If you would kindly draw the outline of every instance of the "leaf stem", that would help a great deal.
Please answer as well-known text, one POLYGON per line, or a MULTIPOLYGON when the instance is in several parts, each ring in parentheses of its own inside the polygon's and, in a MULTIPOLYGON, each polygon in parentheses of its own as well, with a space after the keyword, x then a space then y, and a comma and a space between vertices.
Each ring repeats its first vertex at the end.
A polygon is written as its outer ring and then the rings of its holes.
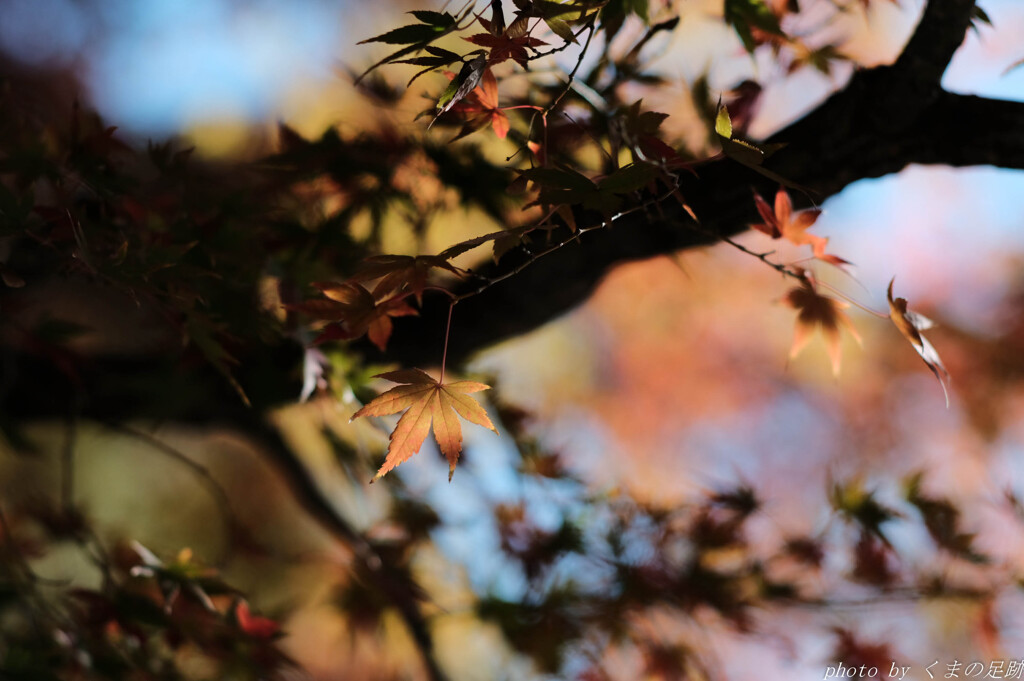
POLYGON ((446 361, 450 335, 451 323, 454 306, 459 302, 459 298, 455 298, 450 302, 446 325, 442 357, 439 383, 444 384, 446 361))
POLYGON ((891 315, 879 312, 857 301, 834 286, 826 282, 820 280, 816 280, 816 284, 828 289, 847 302, 864 311, 872 315, 882 319, 889 319, 891 315))

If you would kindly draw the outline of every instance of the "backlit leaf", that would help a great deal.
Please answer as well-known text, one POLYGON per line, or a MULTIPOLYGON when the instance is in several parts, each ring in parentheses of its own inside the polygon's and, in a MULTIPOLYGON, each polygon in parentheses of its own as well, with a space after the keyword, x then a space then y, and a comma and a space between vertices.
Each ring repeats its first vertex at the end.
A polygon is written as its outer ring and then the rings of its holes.
POLYGON ((401 385, 385 392, 356 412, 351 419, 366 416, 386 416, 405 410, 391 435, 387 458, 373 480, 380 478, 418 452, 431 429, 440 450, 449 463, 449 481, 454 472, 462 447, 462 434, 458 416, 498 433, 485 410, 467 394, 489 389, 487 385, 470 381, 442 384, 419 369, 385 372, 377 376, 401 385))
POLYGON ((315 299, 287 305, 288 309, 299 311, 314 319, 330 322, 314 342, 319 343, 329 340, 352 340, 366 335, 381 351, 385 350, 392 331, 392 317, 416 315, 416 311, 406 301, 408 293, 393 295, 395 288, 382 289, 379 283, 373 294, 360 284, 352 282, 324 282, 314 284, 327 299, 315 299))
POLYGON ((821 209, 810 209, 793 212, 791 199, 784 188, 780 187, 776 195, 773 209, 758 193, 754 193, 755 204, 764 222, 751 226, 774 239, 784 238, 796 245, 810 245, 815 258, 837 266, 849 264, 846 260, 824 252, 828 242, 827 238, 810 234, 806 231, 814 224, 821 213, 821 209))
POLYGON ((950 376, 934 347, 920 332, 931 328, 935 325, 931 320, 915 312, 908 310, 907 301, 902 298, 893 298, 893 279, 888 287, 887 296, 890 309, 890 317, 899 331, 911 344, 938 380, 943 390, 948 409, 949 403, 949 392, 950 376))
POLYGON ((810 276, 804 275, 800 286, 791 289, 782 299, 783 303, 799 311, 790 357, 795 358, 807 344, 813 331, 820 326, 825 339, 834 374, 839 375, 841 360, 839 327, 844 326, 860 344, 861 339, 847 315, 842 310, 849 304, 820 294, 810 276))

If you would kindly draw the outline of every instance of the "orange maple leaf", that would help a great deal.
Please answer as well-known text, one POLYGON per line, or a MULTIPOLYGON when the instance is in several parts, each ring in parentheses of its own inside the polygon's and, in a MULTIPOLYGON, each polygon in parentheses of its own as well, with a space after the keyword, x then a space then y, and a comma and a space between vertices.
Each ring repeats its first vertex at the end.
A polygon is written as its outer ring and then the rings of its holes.
POLYGON ((805 274, 801 274, 801 284, 788 292, 782 299, 783 303, 799 311, 794 338, 790 353, 790 359, 795 358, 807 344, 814 329, 820 326, 825 340, 834 375, 839 375, 841 360, 839 326, 843 325, 860 345, 861 339, 849 318, 842 310, 848 307, 847 303, 822 295, 818 292, 813 280, 805 274))
POLYGON ((930 319, 908 309, 908 302, 902 298, 893 298, 894 277, 888 286, 887 297, 890 309, 890 317, 894 324, 900 332, 911 344, 938 380, 943 388, 947 409, 949 405, 949 395, 948 388, 951 378, 934 347, 930 343, 920 332, 931 328, 935 325, 930 319))
POLYGON ((759 193, 754 192, 755 203, 764 223, 750 225, 755 229, 764 233, 774 239, 784 238, 797 245, 811 244, 814 257, 837 266, 850 263, 843 259, 824 252, 829 239, 807 233, 808 229, 815 223, 822 211, 818 209, 807 209, 793 213, 792 202, 786 190, 780 186, 775 198, 774 211, 759 193))
POLYGON ((386 460, 374 478, 380 478, 418 452, 431 429, 440 450, 449 462, 449 481, 453 475, 462 447, 462 431, 457 415, 471 422, 497 432, 482 406, 467 394, 489 389, 486 384, 470 381, 442 384, 421 370, 413 369, 382 373, 376 377, 402 384, 380 395, 355 413, 352 419, 364 416, 386 416, 405 410, 391 435, 386 460))

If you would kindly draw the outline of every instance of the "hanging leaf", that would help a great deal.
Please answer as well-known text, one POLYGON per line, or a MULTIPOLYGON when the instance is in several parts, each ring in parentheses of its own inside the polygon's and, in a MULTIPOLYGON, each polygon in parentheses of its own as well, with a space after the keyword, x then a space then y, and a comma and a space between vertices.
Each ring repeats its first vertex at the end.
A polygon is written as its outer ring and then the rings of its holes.
POLYGON ((861 340, 849 317, 842 311, 849 304, 820 294, 817 290, 813 280, 807 275, 803 275, 801 285, 790 290, 781 301, 799 312, 790 357, 795 358, 807 344, 813 331, 820 326, 824 336, 834 375, 839 375, 841 361, 839 326, 845 327, 860 345, 861 340))
POLYGON ((570 25, 564 20, 557 18, 546 19, 545 22, 549 29, 561 38, 567 43, 579 43, 570 25))
POLYGON ((238 361, 224 346, 219 337, 217 325, 205 315, 194 313, 188 319, 186 326, 187 337, 199 350, 205 358, 229 383, 246 406, 250 406, 250 401, 244 389, 234 376, 233 367, 238 365, 238 361))
POLYGON ((462 61, 463 57, 457 53, 444 49, 431 46, 427 46, 425 49, 430 55, 401 60, 393 62, 399 64, 407 64, 426 67, 415 74, 407 83, 407 87, 423 75, 431 72, 443 66, 448 66, 456 62, 462 61))
POLYGON ((427 256, 381 255, 370 257, 364 260, 355 275, 349 278, 348 282, 355 283, 380 279, 374 290, 374 296, 378 298, 386 298, 394 294, 410 293, 414 296, 421 305, 423 293, 428 284, 431 271, 435 269, 442 269, 461 277, 465 275, 464 271, 455 267, 448 262, 449 256, 439 255, 427 256))
POLYGON ((403 45, 406 46, 380 60, 368 68, 354 80, 357 86, 363 78, 375 69, 382 65, 395 62, 406 56, 423 50, 431 43, 456 29, 460 20, 450 14, 430 11, 413 11, 413 15, 423 23, 412 24, 397 28, 359 43, 364 44, 376 42, 393 45, 403 45))
POLYGON ((458 416, 498 433, 485 411, 469 394, 488 389, 487 385, 470 381, 442 384, 418 369, 382 373, 376 376, 402 385, 388 390, 356 412, 351 419, 367 416, 387 416, 406 409, 391 435, 387 458, 373 480, 380 478, 418 452, 431 429, 440 450, 449 462, 449 481, 453 475, 462 447, 462 434, 458 416))
POLYGON ((831 506, 847 520, 857 525, 869 534, 877 538, 887 546, 891 545, 882 528, 883 524, 903 516, 900 512, 885 505, 878 501, 875 492, 867 490, 862 480, 858 478, 847 484, 835 483, 832 488, 830 498, 831 506))
POLYGON ((715 131, 720 137, 731 140, 733 133, 731 118, 727 107, 720 104, 716 117, 715 124, 715 131))
POLYGON ((953 554, 972 562, 979 564, 987 562, 987 558, 976 551, 973 546, 974 534, 962 532, 960 528, 961 512, 949 499, 925 495, 921 490, 923 474, 918 472, 904 482, 905 496, 908 502, 915 506, 921 514, 926 528, 935 543, 953 554))
POLYGON ((943 390, 947 408, 949 407, 949 386, 951 378, 934 347, 920 332, 931 328, 935 325, 931 320, 915 312, 908 310, 907 301, 902 298, 893 298, 894 277, 888 286, 887 297, 890 309, 890 317, 899 331, 911 344, 938 380, 943 390))

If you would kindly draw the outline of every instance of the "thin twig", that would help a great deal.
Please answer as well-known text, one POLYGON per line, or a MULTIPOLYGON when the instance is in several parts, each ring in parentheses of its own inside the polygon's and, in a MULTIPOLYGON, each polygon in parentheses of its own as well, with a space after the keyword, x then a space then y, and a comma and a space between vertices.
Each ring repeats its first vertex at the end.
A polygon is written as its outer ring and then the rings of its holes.
POLYGON ((66 514, 71 513, 73 509, 74 495, 75 460, 76 428, 76 419, 72 413, 68 413, 65 422, 65 428, 64 441, 61 454, 60 501, 62 512, 66 514))
POLYGON ((230 500, 224 489, 205 466, 195 461, 179 450, 150 434, 132 427, 104 420, 103 425, 108 429, 136 439, 146 444, 152 448, 186 467, 205 484, 219 511, 225 524, 225 532, 229 545, 233 538, 234 529, 244 527, 232 509, 230 500))
MULTIPOLYGON (((575 65, 569 74, 566 84, 553 101, 537 113, 532 116, 530 122, 527 133, 527 139, 532 132, 538 113, 542 119, 544 140, 543 144, 545 151, 548 147, 548 135, 547 116, 560 102, 572 87, 573 82, 586 54, 595 32, 595 18, 591 17, 584 27, 580 29, 580 34, 584 30, 588 30, 588 36, 581 49, 575 65)), ((567 40, 566 44, 556 50, 549 51, 545 56, 566 49, 570 44, 567 40)))
POLYGON ((845 301, 866 312, 881 319, 889 319, 890 315, 879 312, 857 301, 834 286, 826 282, 820 280, 816 280, 816 284, 827 288, 845 301))
MULTIPOLYGON (((540 259, 566 246, 571 243, 579 241, 581 236, 586 233, 604 228, 628 215, 658 205, 674 195, 674 186, 669 192, 649 200, 643 201, 604 220, 593 225, 576 229, 571 235, 536 253, 528 252, 529 258, 512 269, 494 277, 487 277, 474 273, 478 277, 483 280, 482 284, 476 288, 458 295, 452 296, 453 304, 480 294, 493 286, 518 274, 540 259)), ((543 219, 551 218, 552 213, 543 219)))
POLYGON ((729 237, 719 236, 720 240, 744 253, 752 256, 784 275, 795 279, 799 281, 803 281, 803 276, 792 270, 787 265, 774 262, 768 258, 776 252, 774 250, 761 253, 752 250, 746 247, 729 237))
MULTIPOLYGON (((527 61, 532 61, 563 52, 571 46, 579 42, 565 41, 563 45, 551 49, 546 52, 535 51, 533 55, 527 57, 527 61)), ((577 39, 583 32, 583 31, 593 27, 593 18, 588 23, 580 28, 574 35, 577 39)))
POLYGON ((444 383, 445 370, 447 355, 448 344, 450 336, 451 324, 452 316, 454 307, 458 300, 456 299, 451 301, 449 308, 446 327, 445 331, 444 346, 442 357, 440 373, 440 383, 444 383))
POLYGON ((977 600, 991 598, 996 591, 988 589, 975 589, 967 587, 953 588, 933 592, 917 587, 908 586, 903 588, 887 590, 876 596, 869 596, 864 598, 843 600, 837 599, 802 599, 793 604, 799 607, 832 609, 843 608, 874 607, 879 605, 926 600, 943 600, 964 599, 977 600))
POLYGON ((574 67, 568 75, 568 79, 564 87, 558 96, 545 108, 544 117, 559 103, 572 87, 576 75, 582 63, 593 37, 595 33, 594 24, 594 19, 592 18, 585 27, 588 31, 588 36, 581 50, 574 67))

